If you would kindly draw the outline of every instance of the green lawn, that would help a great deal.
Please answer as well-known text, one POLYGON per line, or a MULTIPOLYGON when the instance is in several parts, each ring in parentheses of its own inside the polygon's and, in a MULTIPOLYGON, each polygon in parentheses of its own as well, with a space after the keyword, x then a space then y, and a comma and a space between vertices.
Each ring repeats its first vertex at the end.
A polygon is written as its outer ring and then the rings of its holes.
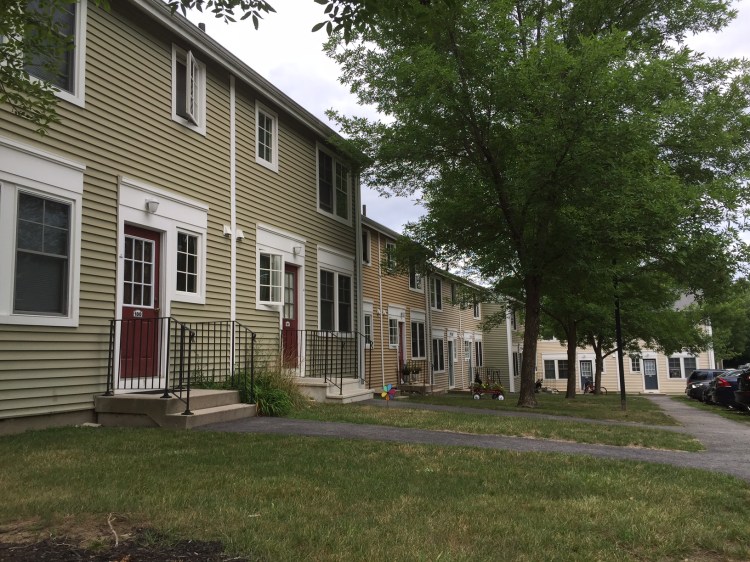
MULTIPOLYGON (((702 450, 703 446, 690 435, 663 430, 645 428, 629 425, 605 425, 562 421, 531 417, 513 417, 414 409, 391 408, 386 406, 324 404, 316 403, 294 411, 289 417, 312 420, 381 425, 480 434, 488 434, 552 439, 585 443, 696 451, 702 450)), ((483 403, 479 400, 468 403, 483 403)))
MULTIPOLYGON (((622 411, 619 393, 598 396, 589 394, 578 394, 575 399, 566 400, 564 394, 536 393, 538 405, 535 409, 523 408, 522 412, 619 421, 628 421, 656 425, 678 425, 674 419, 664 413, 656 404, 641 396, 627 396, 627 411, 622 411)), ((494 401, 487 398, 475 400, 468 394, 443 394, 430 396, 408 398, 410 402, 506 410, 516 409, 518 394, 507 395, 505 401, 494 401)))
POLYGON ((221 540, 229 551, 256 560, 386 561, 541 560, 738 560, 750 558, 750 485, 730 477, 674 467, 567 456, 315 438, 136 429, 58 429, 0 438, 0 525, 37 518, 40 526, 54 533, 61 521, 95 522, 106 531, 100 540, 111 540, 106 524, 109 513, 155 529, 173 539, 221 540), (694 482, 711 480, 712 486, 694 486, 694 482))

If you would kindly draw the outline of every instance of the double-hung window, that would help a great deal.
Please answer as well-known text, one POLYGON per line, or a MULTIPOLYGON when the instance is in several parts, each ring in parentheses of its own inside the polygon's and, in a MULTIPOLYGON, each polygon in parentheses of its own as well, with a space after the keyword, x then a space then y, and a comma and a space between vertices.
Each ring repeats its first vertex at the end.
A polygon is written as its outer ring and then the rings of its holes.
POLYGON ((259 253, 259 280, 258 284, 259 296, 259 302, 266 304, 282 304, 283 264, 283 260, 281 255, 266 253, 259 253))
POLYGON ((176 290, 181 293, 196 294, 199 292, 199 237, 195 235, 178 231, 177 236, 177 257, 176 280, 176 290))
POLYGON ((327 270, 321 269, 319 286, 320 324, 320 329, 326 331, 350 332, 352 325, 352 280, 350 276, 327 270))
POLYGON ((49 3, 32 0, 27 3, 26 10, 32 21, 27 30, 26 42, 38 42, 37 35, 42 27, 60 36, 61 42, 55 41, 49 45, 39 44, 35 54, 25 57, 24 70, 31 76, 54 86, 56 95, 79 106, 84 106, 84 76, 86 9, 86 0, 78 2, 58 3, 50 8, 49 3))
POLYGON ((19 143, 0 139, 0 215, 0 324, 60 326, 78 326, 81 212, 84 166, 19 143))
POLYGON ((443 338, 432 338, 432 361, 433 371, 438 372, 445 371, 445 356, 443 350, 443 338))
POLYGON ((422 289, 422 277, 417 270, 416 265, 411 264, 409 268, 409 287, 414 290, 421 291, 422 289))
POLYGON ((481 317, 481 313, 480 304, 479 302, 475 302, 473 308, 473 318, 476 319, 480 319, 481 317))
POLYGON ((391 242, 385 242, 385 256, 386 268, 388 272, 394 271, 395 267, 395 243, 391 242))
POLYGON ((398 348, 399 340, 398 336, 399 332, 398 327, 398 319, 394 318, 389 318, 389 348, 398 348))
POLYGON ((206 105, 206 66, 196 59, 192 51, 185 51, 174 45, 172 49, 173 91, 172 119, 201 134, 206 135, 205 109, 206 105))
POLYGON ((372 312, 364 312, 364 329, 365 343, 367 348, 372 347, 372 340, 373 328, 372 324, 373 320, 372 312))
POLYGON ((425 325, 424 322, 418 321, 411 321, 411 334, 412 356, 413 359, 424 359, 426 355, 425 325))
POLYGON ((631 356, 631 372, 640 372, 641 370, 641 363, 640 356, 631 356))
POLYGON ((483 350, 482 341, 475 341, 475 358, 476 366, 481 367, 483 364, 483 350))
POLYGON ((431 308, 435 310, 442 310, 442 283, 441 279, 436 277, 432 277, 430 285, 430 296, 431 308))
POLYGON ((471 342, 468 340, 464 340, 464 361, 468 363, 471 359, 471 342))
POLYGON ((544 359, 544 379, 568 379, 568 361, 563 359, 544 359))
POLYGON ((278 115, 256 102, 256 162, 273 171, 278 171, 278 115))
POLYGON ((679 357, 672 357, 668 358, 669 378, 685 378, 696 369, 697 363, 695 357, 679 357))
POLYGON ((345 165, 322 148, 318 148, 318 207, 320 211, 347 222, 350 218, 350 191, 349 170, 345 165))

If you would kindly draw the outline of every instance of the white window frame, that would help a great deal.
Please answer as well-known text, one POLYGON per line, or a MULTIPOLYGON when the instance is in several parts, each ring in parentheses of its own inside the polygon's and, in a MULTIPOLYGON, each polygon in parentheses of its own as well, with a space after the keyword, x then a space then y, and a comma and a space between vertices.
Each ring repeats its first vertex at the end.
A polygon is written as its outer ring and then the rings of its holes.
POLYGON ((256 283, 257 287, 257 299, 260 304, 281 306, 284 301, 284 274, 285 268, 284 257, 282 254, 259 250, 257 257, 258 282, 256 283), (261 288, 261 260, 264 255, 269 257, 269 266, 270 284, 268 285, 270 299, 263 299, 261 288), (278 272, 279 281, 278 285, 273 285, 273 274, 274 270, 278 272), (273 299, 274 290, 277 290, 278 299, 273 299), (274 261, 277 261, 279 266, 278 269, 274 268, 274 261))
POLYGON ((0 137, 0 207, 0 297, 0 325, 60 326, 77 327, 79 323, 80 291, 80 271, 83 177, 85 166, 24 144, 0 137), (66 315, 20 314, 13 312, 18 202, 18 192, 26 192, 38 197, 59 201, 70 205, 70 216, 67 301, 68 306, 66 315))
POLYGON ((440 373, 445 372, 445 346, 443 337, 435 337, 434 334, 431 340, 433 359, 433 372, 440 373), (435 347, 436 342, 438 348, 437 353, 435 347))
POLYGON ((340 331, 341 323, 339 311, 339 276, 347 276, 350 280, 350 315, 349 322, 350 332, 355 332, 355 325, 354 321, 356 306, 356 292, 354 269, 355 257, 348 254, 343 253, 331 248, 325 247, 318 245, 318 269, 317 273, 318 293, 317 297, 318 319, 318 327, 322 331, 321 322, 320 291, 320 275, 321 271, 327 271, 334 274, 334 331, 340 331))
POLYGON ((686 373, 684 358, 691 358, 695 359, 696 367, 694 368, 699 369, 698 357, 694 355, 687 353, 679 353, 671 355, 665 359, 667 370, 667 376, 669 380, 683 380, 687 378, 690 373, 686 373), (679 360, 680 368, 680 377, 672 377, 669 362, 670 359, 674 359, 679 360))
POLYGON ((472 342, 468 339, 464 339, 463 342, 463 347, 464 361, 468 363, 471 359, 472 349, 472 342))
POLYGON ((431 277, 430 280, 430 301, 431 309, 434 310, 441 311, 443 307, 442 306, 442 280, 438 277, 431 277))
POLYGON ((362 254, 362 263, 368 266, 372 265, 371 264, 371 236, 368 230, 362 229, 362 238, 363 236, 362 245, 363 249, 362 254))
MULTIPOLYGON (((75 37, 73 43, 73 63, 74 67, 73 72, 73 91, 62 90, 58 87, 53 85, 55 95, 59 98, 80 107, 85 107, 85 72, 86 50, 87 6, 87 0, 79 0, 76 5, 75 26, 75 37)), ((40 81, 42 80, 30 74, 31 81, 40 81)))
MULTIPOLYGON (((410 332, 409 330, 411 344, 410 355, 413 360, 422 360, 426 359, 426 326, 423 318, 419 319, 412 318, 410 322, 410 332), (417 351, 421 351, 422 355, 414 355, 414 332, 413 334, 414 325, 417 325, 417 334, 419 337, 420 327, 421 325, 421 332, 422 338, 421 342, 422 346, 417 346, 417 351)), ((417 343, 419 343, 419 339, 417 337, 417 343)))
MULTIPOLYGON (((561 378, 559 375, 560 371, 559 366, 560 361, 568 362, 567 356, 549 355, 543 355, 542 358, 542 378, 545 380, 558 380, 567 381, 567 378, 561 378), (546 376, 545 361, 551 361, 554 363, 554 367, 555 375, 554 379, 548 378, 546 376)), ((570 376, 570 366, 568 366, 568 376, 570 376)), ((586 358, 582 360, 590 360, 586 358)), ((593 363, 591 367, 594 367, 593 363)), ((581 360, 579 357, 579 361, 581 360)))
POLYGON ((206 135, 206 84, 207 76, 205 64, 196 59, 192 51, 183 49, 172 43, 172 120, 204 136, 206 135), (177 114, 177 62, 184 62, 186 68, 185 93, 186 112, 189 118, 188 120, 177 114), (193 104, 189 103, 192 98, 193 104))
POLYGON ((385 254, 386 270, 390 272, 395 269, 395 258, 394 254, 396 246, 395 242, 385 241, 385 254))
POLYGON ((474 343, 475 355, 475 367, 483 367, 483 343, 481 339, 475 339, 474 343))
POLYGON ((639 356, 630 356, 630 369, 631 373, 642 373, 641 357, 639 356))
POLYGON ((420 293, 424 293, 424 287, 423 278, 421 274, 417 271, 416 265, 412 264, 409 268, 409 286, 410 290, 420 293), (414 281, 414 284, 411 282, 414 281))
POLYGON ((352 173, 350 167, 337 157, 329 150, 318 143, 316 146, 316 152, 315 156, 316 162, 317 205, 318 212, 337 221, 347 225, 351 225, 352 205, 353 190, 352 187, 352 173), (320 173, 320 152, 327 154, 332 160, 331 176, 332 202, 331 211, 321 208, 320 173), (338 192, 336 179, 337 165, 341 166, 346 172, 345 183, 347 194, 347 216, 343 217, 337 214, 337 210, 338 192))
MULTIPOLYGON (((196 287, 196 291, 179 291, 177 284, 177 273, 179 273, 177 266, 175 268, 175 293, 180 297, 193 297, 200 294, 202 282, 202 273, 205 269, 202 264, 204 257, 202 239, 201 234, 189 231, 183 228, 177 228, 176 232, 177 238, 176 258, 179 253, 179 239, 180 235, 184 235, 192 237, 196 239, 196 287)), ((177 264, 177 260, 175 257, 175 264, 177 264)))
MULTIPOLYGON (((276 311, 279 315, 279 326, 282 322, 284 289, 284 274, 287 263, 298 267, 298 283, 302 283, 305 278, 305 258, 306 240, 294 234, 259 222, 256 228, 256 247, 255 280, 256 310, 276 311), (260 253, 282 255, 282 279, 281 302, 277 303, 260 302, 259 282, 260 278, 260 253)), ((304 326, 304 291, 297 291, 298 305, 298 325, 304 326)))
POLYGON ((399 331, 398 329, 399 319, 394 317, 388 317, 389 337, 389 349, 397 349, 399 342, 399 331))
POLYGON ((255 145, 256 163, 274 172, 278 172, 279 163, 278 146, 278 114, 272 111, 256 100, 255 109, 255 145), (271 147, 272 157, 270 161, 261 157, 258 147, 260 136, 260 118, 261 114, 271 120, 271 147))
POLYGON ((473 318, 479 320, 477 319, 481 319, 481 303, 477 302, 475 302, 473 306, 473 318))

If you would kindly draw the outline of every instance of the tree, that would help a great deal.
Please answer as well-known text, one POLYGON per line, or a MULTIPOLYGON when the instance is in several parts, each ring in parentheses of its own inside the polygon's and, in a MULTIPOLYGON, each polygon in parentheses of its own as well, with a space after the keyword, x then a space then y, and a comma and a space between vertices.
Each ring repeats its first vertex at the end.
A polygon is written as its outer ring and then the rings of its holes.
MULTIPOLYGON (((386 193, 409 194, 421 189, 427 216, 410 227, 410 234, 446 261, 463 259, 494 281, 498 290, 525 303, 524 351, 519 406, 534 406, 534 360, 543 298, 551 292, 550 271, 578 271, 584 259, 647 264, 653 255, 662 267, 680 262, 681 251, 704 238, 730 252, 733 232, 721 232, 720 225, 744 207, 746 195, 741 188, 748 175, 748 65, 741 61, 706 60, 682 45, 687 33, 721 29, 733 15, 723 2, 662 0, 621 3, 555 0, 470 0, 409 6, 409 18, 378 14, 372 26, 356 33, 350 42, 334 37, 328 51, 343 67, 342 81, 366 104, 372 104, 390 120, 380 123, 333 114, 355 145, 373 161, 363 178, 366 183, 386 193)), ((612 277, 598 281, 610 285, 612 277)), ((568 276, 564 288, 574 284, 568 276)))

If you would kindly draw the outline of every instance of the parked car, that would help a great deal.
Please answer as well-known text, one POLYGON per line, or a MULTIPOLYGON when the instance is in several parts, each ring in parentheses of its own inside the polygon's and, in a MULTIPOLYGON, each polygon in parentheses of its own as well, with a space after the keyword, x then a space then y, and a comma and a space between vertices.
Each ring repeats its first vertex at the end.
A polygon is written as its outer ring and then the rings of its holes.
POLYGON ((703 399, 704 390, 713 379, 726 371, 722 370, 712 370, 702 369, 700 370, 694 370, 687 379, 686 388, 685 392, 688 397, 699 400, 703 399))
POLYGON ((750 369, 746 369, 738 375, 738 387, 734 394, 735 396, 735 401, 739 407, 750 410, 750 369))
POLYGON ((715 377, 708 385, 705 391, 705 402, 709 404, 715 404, 737 409, 738 405, 735 401, 734 393, 738 388, 738 376, 741 372, 733 369, 715 377))

